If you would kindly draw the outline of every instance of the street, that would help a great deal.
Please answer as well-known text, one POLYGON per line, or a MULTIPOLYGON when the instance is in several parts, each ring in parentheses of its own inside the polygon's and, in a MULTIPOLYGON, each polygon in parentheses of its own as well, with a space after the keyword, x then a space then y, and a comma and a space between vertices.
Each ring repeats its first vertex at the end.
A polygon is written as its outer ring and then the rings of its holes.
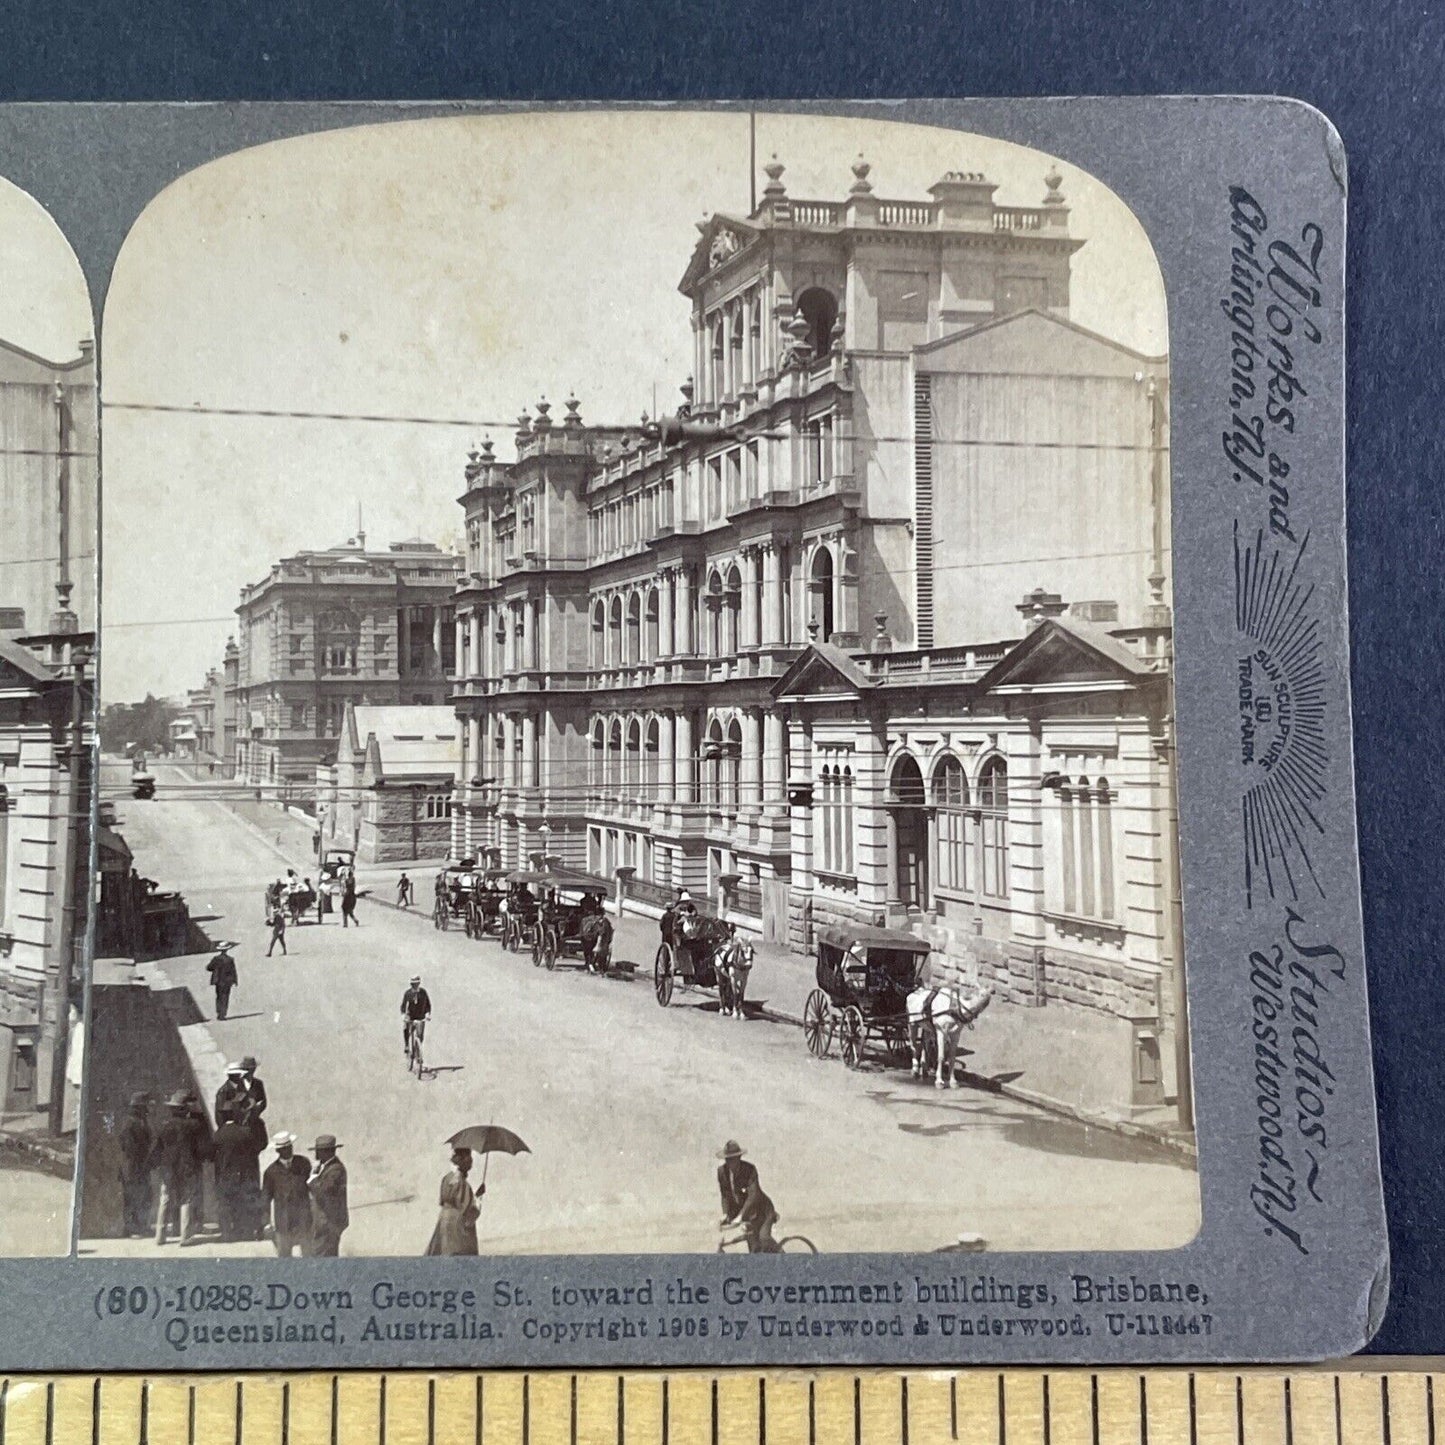
MULTIPOLYGON (((708 993, 682 993, 665 1012, 653 997, 651 968, 657 925, 630 917, 618 928, 613 957, 638 964, 632 979, 590 977, 570 960, 550 974, 496 944, 432 928, 429 874, 415 875, 421 910, 396 911, 389 885, 360 901, 358 930, 343 930, 337 914, 287 930, 288 956, 267 959, 262 889, 289 866, 315 873, 307 826, 274 808, 244 805, 265 827, 202 795, 207 786, 175 766, 157 765, 158 798, 143 803, 127 796, 128 766, 107 760, 102 779, 141 873, 185 894, 192 917, 214 941, 234 940, 239 979, 227 1021, 217 1023, 205 968, 210 951, 145 966, 153 978, 190 991, 201 1018, 181 1032, 208 1107, 228 1060, 254 1053, 269 1095, 267 1131, 292 1130, 306 1155, 317 1133, 335 1133, 349 1174, 351 1225, 341 1244, 343 1255, 420 1255, 432 1230, 449 1135, 467 1124, 497 1122, 521 1134, 531 1153, 491 1159, 478 1229, 483 1253, 683 1252, 715 1249, 720 1215, 715 1173, 724 1140, 739 1139, 782 1216, 777 1235, 806 1234, 822 1252, 940 1249, 967 1232, 983 1236, 991 1249, 1099 1250, 1180 1246, 1197 1227, 1197 1174, 1152 1146, 1081 1126, 1007 1098, 966 1088, 941 1094, 889 1062, 850 1072, 838 1058, 812 1060, 798 1028, 771 1019, 723 1020, 708 993), (398 1003, 412 973, 421 973, 435 1009, 426 1039, 427 1078, 406 1072, 398 1003)), ((84 1240, 87 1252, 155 1254, 147 1240, 84 1240)), ((769 980, 760 964, 750 993, 766 998, 769 980)), ((259 1243, 223 1247, 228 1254, 270 1252, 259 1243)))

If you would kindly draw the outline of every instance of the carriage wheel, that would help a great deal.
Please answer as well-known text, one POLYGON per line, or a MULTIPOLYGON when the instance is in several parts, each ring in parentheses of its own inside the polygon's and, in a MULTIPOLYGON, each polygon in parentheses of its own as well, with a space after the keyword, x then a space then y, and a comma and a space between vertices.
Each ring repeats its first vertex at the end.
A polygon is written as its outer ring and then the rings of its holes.
POLYGON ((659 946, 655 959, 654 974, 655 992, 659 1005, 666 1007, 670 1002, 673 993, 674 981, 674 971, 672 950, 668 944, 664 943, 659 946))
POLYGON ((504 929, 503 945, 506 950, 513 953, 519 952, 521 945, 521 929, 520 922, 509 916, 504 929))
POLYGON ((540 966, 542 962, 545 930, 539 923, 533 927, 530 943, 533 966, 540 966))
POLYGON ((854 1005, 850 1005, 843 1011, 840 1027, 840 1046, 844 1063, 851 1069, 858 1069, 862 1063, 865 1033, 864 1021, 860 1010, 854 1005))
POLYGON ((827 995, 820 989, 814 989, 809 995, 805 1003, 803 1018, 803 1027, 808 1051, 815 1057, 822 1058, 827 1056, 831 1046, 833 1031, 830 1003, 827 995))
POLYGON ((559 945, 559 937, 556 929, 550 927, 544 930, 542 944, 542 961, 548 971, 555 969, 559 945))

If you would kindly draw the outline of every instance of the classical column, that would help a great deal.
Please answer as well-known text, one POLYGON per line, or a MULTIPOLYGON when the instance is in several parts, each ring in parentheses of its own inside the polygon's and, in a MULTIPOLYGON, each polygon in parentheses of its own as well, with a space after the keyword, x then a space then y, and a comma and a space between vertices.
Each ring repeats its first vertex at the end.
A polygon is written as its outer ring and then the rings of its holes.
POLYGON ((500 774, 502 780, 507 787, 517 788, 520 784, 516 747, 517 727, 517 715, 509 712, 504 714, 503 735, 504 750, 506 754, 500 774))
POLYGON ((763 770, 763 803, 765 813, 779 815, 786 811, 786 779, 784 775, 785 726, 775 707, 764 711, 763 770))
POLYGON ((472 677, 480 678, 485 675, 484 656, 484 631, 487 619, 485 610, 479 608, 470 615, 470 661, 469 672, 472 677))
POLYGON ((657 798, 662 804, 674 801, 676 784, 675 771, 675 721, 672 712, 663 712, 658 715, 659 739, 658 780, 657 798))
POLYGON ((689 803, 695 800, 696 761, 690 714, 684 710, 676 714, 675 743, 675 765, 676 795, 679 802, 689 803))
POLYGON ((398 633, 398 676, 406 677, 410 670, 410 607, 402 606, 399 610, 398 633))
POLYGON ((739 804, 743 810, 756 809, 760 801, 761 778, 760 713, 756 708, 745 708, 742 713, 742 751, 740 773, 739 804))
POLYGON ((782 591, 780 551, 774 543, 766 543, 763 548, 763 612, 761 641, 764 646, 777 646, 781 641, 782 591))
POLYGON ((436 674, 442 674, 442 659, 443 653, 442 644, 443 626, 442 609, 439 605, 435 605, 431 608, 432 618, 432 643, 436 674))
POLYGON ((743 593, 741 601, 741 636, 739 640, 739 650, 754 646, 760 643, 757 599, 760 564, 757 548, 750 547, 743 551, 743 593))
POLYGON ((660 603, 659 634, 659 657, 670 657, 677 651, 675 643, 675 573, 670 569, 663 574, 660 603))
POLYGON ((692 622, 693 608, 691 578, 687 569, 683 566, 675 573, 677 591, 675 625, 675 653, 680 655, 695 656, 698 650, 695 645, 692 622))
POLYGON ((539 766, 537 720, 535 715, 530 711, 523 714, 522 723, 522 775, 521 786, 525 788, 534 788, 540 786, 540 770, 539 766))
POLYGON ((467 619, 461 612, 457 612, 454 619, 454 652, 453 673, 459 677, 465 676, 466 670, 466 637, 467 619))

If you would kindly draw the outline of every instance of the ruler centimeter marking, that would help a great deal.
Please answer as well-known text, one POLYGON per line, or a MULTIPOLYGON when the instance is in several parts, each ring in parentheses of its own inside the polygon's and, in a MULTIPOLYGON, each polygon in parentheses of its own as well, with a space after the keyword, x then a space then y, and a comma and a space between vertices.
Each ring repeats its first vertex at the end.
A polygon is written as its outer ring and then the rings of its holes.
POLYGON ((1215 1370, 1211 1369, 811 1371, 541 1372, 342 1372, 228 1376, 0 1376, 0 1445, 215 1445, 635 1445, 1436 1445, 1433 1362, 1380 1362, 1376 1368, 1215 1370))

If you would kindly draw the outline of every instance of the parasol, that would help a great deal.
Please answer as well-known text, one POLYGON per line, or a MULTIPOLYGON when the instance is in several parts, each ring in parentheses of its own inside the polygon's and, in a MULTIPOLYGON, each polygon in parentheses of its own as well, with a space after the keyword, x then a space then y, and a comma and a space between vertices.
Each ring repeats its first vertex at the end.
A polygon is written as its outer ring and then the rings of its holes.
POLYGON ((492 1152, 502 1152, 514 1155, 524 1152, 531 1152, 527 1144, 515 1133, 503 1127, 492 1124, 470 1126, 449 1137, 446 1142, 454 1148, 468 1149, 477 1154, 488 1154, 492 1152))

